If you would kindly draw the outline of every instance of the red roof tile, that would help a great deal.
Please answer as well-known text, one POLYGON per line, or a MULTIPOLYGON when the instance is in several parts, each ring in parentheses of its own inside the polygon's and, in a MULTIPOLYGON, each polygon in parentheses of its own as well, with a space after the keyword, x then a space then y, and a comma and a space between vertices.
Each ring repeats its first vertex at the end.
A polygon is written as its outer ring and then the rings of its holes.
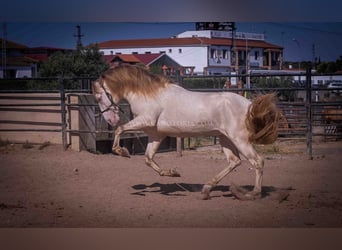
POLYGON ((134 56, 140 60, 143 64, 148 65, 150 64, 159 58, 164 54, 161 53, 153 53, 149 54, 135 54, 134 56))
MULTIPOLYGON (((7 57, 6 64, 12 66, 28 66, 37 63, 38 61, 34 59, 22 56, 18 57, 7 57)), ((0 62, 0 65, 2 65, 2 62, 0 62)))
MULTIPOLYGON (((147 47, 170 46, 181 46, 202 45, 200 44, 207 45, 221 45, 232 46, 232 39, 218 38, 194 37, 190 38, 170 38, 148 39, 122 40, 114 40, 102 42, 97 44, 100 49, 113 48, 126 48, 147 47)), ((264 41, 252 40, 248 40, 248 46, 251 47, 266 48, 270 48, 281 49, 282 47, 264 41)), ((242 47, 246 45, 246 40, 236 39, 235 43, 237 47, 242 47)))
MULTIPOLYGON (((29 48, 25 45, 24 45, 10 41, 11 40, 5 40, 6 42, 6 48, 9 49, 26 49, 29 48)), ((2 44, 3 40, 4 39, 0 38, 0 44, 2 44)))
POLYGON ((124 62, 131 63, 140 63, 140 60, 132 54, 120 54, 116 55, 104 55, 103 58, 107 63, 109 63, 113 61, 114 59, 118 57, 119 58, 124 62))

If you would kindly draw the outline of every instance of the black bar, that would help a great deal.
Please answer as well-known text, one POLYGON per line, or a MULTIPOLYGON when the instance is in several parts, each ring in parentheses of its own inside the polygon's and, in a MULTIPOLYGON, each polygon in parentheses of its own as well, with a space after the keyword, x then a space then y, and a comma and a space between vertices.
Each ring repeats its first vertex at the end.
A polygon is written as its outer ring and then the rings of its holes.
POLYGON ((1 132, 62 132, 61 129, 0 129, 1 132))
POLYGON ((312 154, 312 102, 311 75, 311 69, 309 66, 306 70, 306 102, 307 122, 307 132, 306 130, 307 136, 306 134, 307 140, 307 154, 309 159, 311 160, 313 159, 312 154))
POLYGON ((7 120, 0 120, 0 124, 18 124, 27 125, 44 126, 54 126, 58 127, 61 126, 61 123, 49 122, 43 122, 27 121, 23 121, 7 120))
POLYGON ((68 149, 67 148, 67 141, 66 124, 66 117, 65 100, 66 102, 65 94, 64 83, 64 79, 62 78, 59 79, 60 87, 61 105, 61 119, 62 127, 61 125, 62 135, 62 142, 64 150, 68 149))
POLYGON ((59 101, 60 99, 59 97, 55 97, 41 96, 10 96, 0 95, 0 99, 17 100, 55 100, 59 101))
POLYGON ((4 108, 0 107, 0 112, 2 111, 19 112, 30 112, 47 113, 60 113, 60 110, 58 109, 43 109, 37 108, 39 109, 35 108, 36 109, 30 108, 4 108))
POLYGON ((45 103, 47 104, 42 103, 36 104, 38 103, 33 103, 29 104, 0 104, 0 107, 28 107, 33 106, 31 107, 47 106, 60 106, 60 103, 45 103))

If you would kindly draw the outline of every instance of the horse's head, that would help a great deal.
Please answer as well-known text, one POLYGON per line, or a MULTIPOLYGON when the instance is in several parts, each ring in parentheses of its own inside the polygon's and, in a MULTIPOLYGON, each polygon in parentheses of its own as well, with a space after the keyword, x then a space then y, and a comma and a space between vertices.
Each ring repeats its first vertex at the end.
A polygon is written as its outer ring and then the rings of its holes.
POLYGON ((93 94, 100 108, 101 114, 104 114, 103 115, 105 119, 111 126, 115 126, 120 121, 120 117, 119 114, 120 108, 117 103, 118 100, 115 100, 110 92, 110 91, 106 86, 104 80, 101 78, 97 79, 99 80, 94 81, 92 86, 93 94))

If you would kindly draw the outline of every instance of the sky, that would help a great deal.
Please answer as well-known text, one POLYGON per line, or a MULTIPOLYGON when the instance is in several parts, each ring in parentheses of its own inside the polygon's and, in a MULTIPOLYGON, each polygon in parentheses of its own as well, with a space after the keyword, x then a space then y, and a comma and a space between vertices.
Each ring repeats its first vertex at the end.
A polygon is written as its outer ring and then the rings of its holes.
MULTIPOLYGON (((39 46, 45 46, 63 48, 76 48, 76 25, 81 25, 83 45, 117 39, 133 39, 170 37, 182 32, 195 29, 195 22, 222 22, 233 21, 237 23, 237 32, 265 33, 266 41, 284 47, 284 61, 313 60, 314 56, 324 61, 334 61, 342 55, 342 0, 288 0, 284 1, 264 0, 171 0, 121 0, 85 0, 81 1, 63 0, 54 1, 38 0, 23 1, 19 0, 11 0, 2 5, 0 9, 0 24, 6 23, 7 39, 32 47, 39 46)), ((0 31, 4 31, 2 25, 0 31)))
MULTIPOLYGON (((189 30, 195 30, 195 22, 10 22, 6 23, 6 35, 7 39, 31 47, 45 46, 63 48, 75 48, 76 44, 76 26, 81 25, 82 41, 83 45, 111 40, 122 39, 163 38, 170 37, 189 30)), ((266 41, 280 46, 284 47, 284 61, 312 61, 314 57, 319 58, 323 61, 334 61, 342 55, 342 22, 236 22, 237 32, 263 33, 266 37, 266 41)), ((2 26, 1 38, 3 35, 4 26, 2 26)))

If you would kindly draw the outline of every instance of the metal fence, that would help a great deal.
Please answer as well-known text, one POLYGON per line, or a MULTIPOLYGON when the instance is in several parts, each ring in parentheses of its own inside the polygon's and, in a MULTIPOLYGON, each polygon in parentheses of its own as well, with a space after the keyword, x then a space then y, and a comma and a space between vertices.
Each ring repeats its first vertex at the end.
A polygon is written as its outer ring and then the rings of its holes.
MULTIPOLYGON (((342 138, 342 103, 340 95, 340 89, 328 89, 324 86, 319 86, 313 87, 311 83, 312 74, 311 70, 307 69, 306 74, 301 75, 304 81, 292 81, 295 76, 299 77, 298 74, 281 74, 235 75, 236 79, 240 79, 248 83, 242 87, 232 86, 228 89, 224 87, 229 76, 186 76, 178 79, 180 85, 192 91, 219 92, 230 91, 235 92, 249 98, 259 94, 263 94, 269 92, 276 92, 279 98, 278 105, 282 114, 279 127, 279 134, 280 138, 301 138, 306 139, 308 157, 312 158, 312 141, 315 137, 324 140, 336 140, 342 138), (280 83, 291 80, 289 86, 278 86, 266 87, 274 83, 275 79, 280 83), (256 85, 260 79, 265 79, 263 88, 256 85), (200 83, 196 85, 196 81, 200 83)), ((0 94, 6 94, 0 97, 0 99, 13 98, 9 94, 32 93, 54 93, 59 95, 48 100, 54 102, 46 104, 34 103, 35 99, 29 100, 33 103, 19 104, 8 104, 4 103, 0 104, 0 112, 5 111, 16 111, 26 106, 44 106, 59 107, 59 110, 49 111, 54 112, 60 112, 60 122, 46 125, 57 126, 60 128, 28 129, 20 128, 4 129, 0 129, 0 132, 60 132, 62 136, 62 143, 65 149, 68 145, 68 135, 75 133, 79 134, 84 133, 95 134, 104 133, 113 134, 113 131, 109 126, 107 130, 74 130, 69 127, 70 122, 67 118, 67 112, 74 108, 79 108, 83 106, 98 106, 94 103, 90 104, 74 104, 70 103, 69 96, 73 94, 84 93, 90 93, 91 87, 91 82, 95 79, 87 78, 39 78, 33 79, 8 80, 4 79, 0 79, 0 94), (53 89, 47 90, 41 89, 44 83, 52 83, 53 89), (38 90, 32 90, 35 84, 41 88, 38 90)), ((11 121, 0 120, 0 124, 12 122, 11 121)), ((214 143, 217 138, 213 138, 214 143)))

